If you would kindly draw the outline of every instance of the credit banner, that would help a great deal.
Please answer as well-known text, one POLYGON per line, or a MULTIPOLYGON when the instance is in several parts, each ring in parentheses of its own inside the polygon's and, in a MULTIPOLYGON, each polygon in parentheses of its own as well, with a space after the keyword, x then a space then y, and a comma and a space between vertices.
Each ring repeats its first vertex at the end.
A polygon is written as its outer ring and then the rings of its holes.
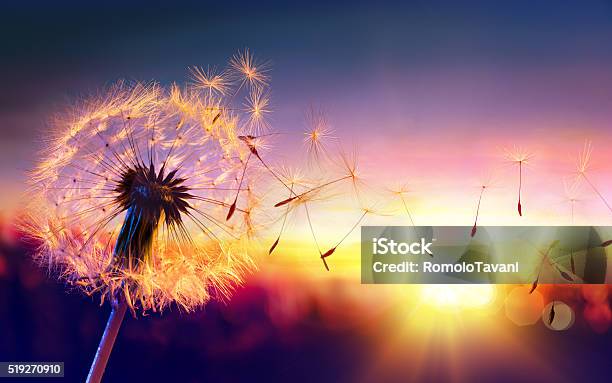
POLYGON ((496 284, 576 284, 585 283, 596 284, 609 283, 608 254, 612 249, 612 227, 574 226, 488 226, 475 228, 466 226, 362 226, 361 231, 361 281, 365 284, 467 284, 481 283, 496 284))

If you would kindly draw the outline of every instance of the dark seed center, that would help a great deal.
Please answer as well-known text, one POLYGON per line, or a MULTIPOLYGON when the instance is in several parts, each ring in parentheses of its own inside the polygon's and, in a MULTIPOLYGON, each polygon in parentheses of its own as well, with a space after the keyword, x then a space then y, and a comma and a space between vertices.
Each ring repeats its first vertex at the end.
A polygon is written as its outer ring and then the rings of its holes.
POLYGON ((166 225, 169 231, 175 230, 183 225, 181 215, 186 212, 189 206, 188 200, 192 197, 189 193, 189 188, 184 185, 185 179, 176 177, 177 169, 165 175, 164 167, 157 173, 153 164, 148 167, 139 165, 128 169, 122 173, 121 178, 115 190, 117 194, 115 200, 120 210, 126 211, 124 221, 115 246, 113 267, 136 269, 143 262, 147 262, 151 256, 156 235, 160 225, 166 225))

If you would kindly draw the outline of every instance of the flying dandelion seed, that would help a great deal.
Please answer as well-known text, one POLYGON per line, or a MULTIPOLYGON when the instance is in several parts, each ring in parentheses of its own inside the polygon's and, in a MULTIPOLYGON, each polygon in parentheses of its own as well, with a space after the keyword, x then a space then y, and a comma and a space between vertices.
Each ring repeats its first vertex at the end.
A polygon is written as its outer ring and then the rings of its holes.
POLYGON ((552 263, 551 262, 549 258, 550 254, 551 251, 555 248, 559 241, 553 241, 549 246, 545 252, 538 250, 539 255, 540 254, 541 258, 540 263, 538 267, 538 272, 529 292, 529 294, 533 293, 536 289, 538 285, 541 272, 544 265, 547 261, 550 265, 552 263))
POLYGON ((411 192, 411 189, 406 185, 401 185, 389 191, 401 201, 403 210, 406 214, 410 222, 413 231, 416 239, 420 236, 416 226, 415 222, 413 218, 413 215, 410 210, 405 196, 411 192))
POLYGON ((405 197, 410 191, 410 190, 406 185, 403 185, 391 190, 391 193, 399 198, 402 204, 402 207, 404 211, 408 217, 412 227, 416 227, 414 220, 413 221, 413 216, 409 208, 405 197))
POLYGON ((564 201, 570 204, 570 222, 572 226, 575 222, 575 208, 577 203, 581 201, 579 198, 580 196, 580 184, 575 179, 574 182, 569 183, 566 179, 563 180, 564 192, 564 201))
POLYGON ((544 264, 547 263, 551 269, 555 271, 564 279, 570 282, 576 282, 567 272, 563 270, 558 266, 558 262, 553 261, 550 257, 550 253, 559 245, 559 240, 555 240, 551 242, 546 251, 537 250, 541 257, 541 259, 535 279, 530 288, 529 294, 531 294, 535 291, 538 286, 539 280, 544 264))
POLYGON ((334 254, 337 249, 346 239, 359 225, 366 217, 369 214, 373 213, 373 210, 369 208, 362 208, 362 213, 358 219, 355 223, 341 239, 332 247, 323 253, 319 249, 320 256, 327 271, 330 271, 326 258, 334 254))
POLYGON ((522 209, 521 198, 523 179, 523 169, 525 165, 527 165, 529 160, 534 156, 523 149, 515 146, 510 150, 506 150, 506 156, 508 160, 515 164, 518 164, 519 176, 518 194, 518 198, 517 209, 519 216, 522 216, 522 209))
MULTIPOLYGON (((268 172, 286 188, 290 189, 277 173, 263 159, 258 151, 266 147, 262 140, 265 136, 269 136, 270 134, 261 136, 243 135, 239 135, 237 139, 244 143, 249 151, 246 161, 243 163, 242 172, 239 182, 239 186, 236 190, 236 195, 231 205, 225 220, 229 220, 233 215, 236 209, 239 195, 241 190, 240 185, 242 185, 247 169, 250 160, 252 156, 255 156, 268 172)), ((292 188, 290 191, 290 196, 294 194, 292 188)))
POLYGON ((322 161, 330 158, 330 154, 327 147, 329 141, 335 140, 332 130, 323 111, 311 107, 306 116, 307 130, 304 134, 304 143, 306 146, 310 162, 314 162, 320 164, 322 161))
POLYGON ((477 231, 477 227, 479 215, 480 207, 483 195, 487 187, 486 185, 482 185, 481 188, 478 199, 476 210, 474 222, 470 235, 472 236, 470 237, 474 237, 477 231))
MULTIPOLYGON (((579 196, 579 183, 575 181, 570 184, 564 178, 563 182, 565 195, 565 201, 570 204, 570 222, 572 226, 575 224, 575 207, 576 203, 580 201, 579 196)), ((576 273, 575 259, 573 249, 570 249, 570 265, 572 273, 576 273)))
POLYGON ((230 61, 230 66, 234 73, 234 77, 239 84, 236 92, 240 91, 246 84, 251 90, 258 88, 263 88, 267 86, 269 81, 268 73, 270 69, 270 66, 268 62, 259 62, 247 48, 244 51, 234 55, 230 61))
MULTIPOLYGON (((357 200, 359 200, 358 191, 360 184, 363 182, 358 174, 357 157, 355 150, 348 154, 341 150, 339 152, 339 160, 335 163, 342 168, 343 175, 339 177, 326 182, 320 183, 303 191, 298 191, 293 187, 289 187, 285 182, 281 181, 289 191, 289 197, 275 204, 275 207, 287 206, 287 212, 290 209, 295 209, 300 206, 304 207, 309 228, 320 257, 326 269, 330 270, 326 258, 333 254, 337 248, 364 219, 367 212, 362 216, 352 228, 335 246, 324 252, 321 249, 314 227, 309 207, 309 203, 326 199, 323 193, 328 189, 335 185, 339 185, 344 181, 350 181, 353 191, 357 196, 357 200)), ((275 247, 276 243, 274 243, 271 249, 275 247)))
POLYGON ((493 175, 489 173, 484 178, 480 186, 480 191, 476 206, 476 210, 475 214, 474 223, 470 234, 473 238, 477 231, 478 225, 478 221, 480 214, 480 209, 482 201, 485 191, 491 188, 493 184, 493 175))
POLYGON ((346 233, 335 245, 324 252, 322 252, 319 250, 321 258, 327 271, 330 271, 326 258, 334 254, 336 251, 355 230, 365 220, 368 215, 388 215, 377 211, 373 206, 368 207, 362 207, 361 210, 362 213, 357 220, 346 233))
POLYGON ((194 86, 207 92, 209 97, 213 97, 213 94, 224 95, 229 91, 231 85, 226 73, 218 73, 215 68, 209 68, 205 69, 198 67, 192 67, 190 70, 194 86))
MULTIPOLYGON (((281 173, 289 186, 289 198, 294 194, 294 190, 295 186, 303 183, 302 177, 298 170, 292 169, 283 169, 281 173)), ((291 205, 288 204, 282 217, 282 223, 279 232, 278 236, 269 249, 268 253, 270 256, 279 244, 282 235, 285 229, 288 217, 291 211, 291 205)))
POLYGON ((288 198, 283 200, 279 202, 274 205, 276 207, 280 207, 295 201, 297 200, 301 200, 305 199, 318 192, 319 192, 325 188, 329 187, 342 181, 347 180, 350 176, 346 176, 332 180, 311 188, 305 191, 298 194, 294 193, 293 197, 288 198))
POLYGON ((261 150, 267 148, 263 140, 267 137, 271 136, 273 134, 267 134, 258 136, 246 135, 237 136, 239 140, 243 141, 249 150, 272 176, 281 184, 287 189, 290 187, 287 184, 271 166, 265 161, 263 159, 260 153, 261 150))
MULTIPOLYGON (((269 249, 269 254, 271 254, 277 246, 283 233, 289 213, 296 210, 302 206, 304 209, 309 229, 318 252, 320 256, 323 254, 315 231, 309 207, 309 202, 316 202, 326 200, 326 198, 321 196, 321 189, 309 189, 307 193, 296 194, 296 190, 298 186, 303 186, 307 184, 301 176, 297 173, 290 175, 292 173, 286 173, 290 176, 285 176, 286 182, 282 182, 285 184, 289 184, 290 186, 285 185, 289 191, 289 195, 298 196, 299 194, 299 198, 290 198, 290 200, 283 204, 286 205, 280 232, 275 241, 269 249)), ((322 257, 324 264, 326 264, 326 262, 322 257)))
POLYGON ((274 206, 277 207, 283 206, 296 200, 307 198, 311 194, 321 192, 322 190, 338 184, 344 181, 350 181, 356 194, 359 194, 359 187, 362 182, 361 177, 358 176, 358 171, 357 156, 355 151, 348 154, 340 150, 340 159, 339 164, 343 169, 343 175, 330 181, 325 182, 298 194, 294 194, 293 197, 288 198, 276 203, 274 206))
POLYGON ((27 237, 38 245, 34 257, 53 271, 57 270, 63 280, 90 295, 95 294, 112 303, 113 310, 88 377, 91 382, 100 381, 125 312, 159 312, 174 304, 186 311, 191 311, 212 299, 227 299, 232 290, 255 265, 247 249, 247 241, 259 227, 254 218, 260 202, 253 189, 257 187, 256 177, 249 178, 246 169, 252 155, 259 157, 254 147, 245 148, 239 136, 249 130, 249 116, 243 118, 229 104, 244 84, 262 90, 267 83, 264 66, 258 65, 249 51, 232 58, 230 65, 240 77, 231 84, 226 79, 227 71, 219 75, 209 71, 192 70, 196 84, 183 88, 173 84, 167 91, 156 84, 120 83, 74 107, 65 117, 57 119, 54 130, 49 134, 40 161, 31 174, 33 201, 22 224, 27 237), (229 226, 225 221, 238 211, 244 218, 229 226), (246 197, 239 198, 239 190, 245 190, 246 197))
POLYGON ((247 123, 250 134, 259 135, 268 131, 270 128, 269 124, 266 119, 267 116, 270 112, 269 106, 270 102, 269 96, 263 93, 261 88, 257 87, 251 91, 244 105, 246 109, 245 111, 249 117, 247 123))
POLYGON ((358 158, 357 149, 355 145, 350 152, 346 152, 341 149, 340 152, 340 157, 341 161, 340 166, 346 175, 345 177, 350 181, 351 185, 356 196, 359 198, 360 190, 361 187, 364 186, 362 177, 360 175, 358 169, 358 158))
POLYGON ((592 146, 590 141, 585 141, 583 149, 579 155, 578 159, 577 172, 578 179, 583 179, 596 194, 604 204, 612 214, 612 207, 607 200, 591 181, 587 174, 590 166, 591 160, 592 150, 592 146))
POLYGON ((330 271, 326 258, 332 255, 336 250, 355 229, 360 224, 367 214, 373 211, 369 209, 363 209, 364 213, 360 218, 340 241, 333 247, 324 252, 322 251, 314 229, 310 212, 308 208, 308 203, 320 198, 323 191, 331 186, 339 184, 343 181, 350 181, 353 190, 359 201, 359 185, 362 181, 358 174, 357 158, 356 149, 348 154, 341 150, 339 152, 340 160, 337 162, 343 170, 344 175, 332 180, 323 183, 310 188, 305 191, 298 193, 292 190, 293 195, 275 204, 274 207, 280 207, 286 205, 303 205, 306 213, 308 224, 320 257, 327 271, 330 271))
MULTIPOLYGON (((315 230, 309 207, 309 203, 314 202, 319 202, 327 199, 321 195, 322 188, 320 189, 309 189, 307 193, 303 193, 299 198, 293 198, 285 204, 286 208, 285 214, 287 214, 291 211, 296 210, 300 207, 304 208, 305 213, 308 226, 318 253, 327 269, 329 272, 329 269, 325 260, 322 256, 323 254, 315 230)), ((290 188, 290 194, 296 196, 296 192, 290 188)), ((293 186, 294 188, 299 185, 297 182, 293 186)), ((298 186, 303 186, 304 182, 303 182, 298 186)))

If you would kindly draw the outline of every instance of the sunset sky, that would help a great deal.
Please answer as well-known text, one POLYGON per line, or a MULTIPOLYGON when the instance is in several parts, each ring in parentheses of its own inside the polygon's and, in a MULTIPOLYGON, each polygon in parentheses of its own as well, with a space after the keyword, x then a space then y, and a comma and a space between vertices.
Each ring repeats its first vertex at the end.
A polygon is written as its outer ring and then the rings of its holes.
MULTIPOLYGON (((184 83, 189 80, 188 66, 224 65, 233 53, 246 47, 271 64, 271 127, 278 133, 267 156, 273 165, 301 166, 304 162, 303 136, 308 108, 322 109, 342 148, 356 147, 367 199, 381 214, 367 216, 361 224, 400 225, 410 224, 398 198, 388 191, 403 185, 410 191, 404 196, 416 224, 472 225, 480 187, 486 182, 479 218, 479 225, 527 225, 612 224, 612 212, 584 180, 567 194, 575 179, 578 156, 587 139, 594 145, 588 176, 605 199, 612 199, 612 163, 607 144, 612 137, 612 75, 609 70, 612 63, 612 8, 603 2, 577 7, 569 1, 555 6, 554 13, 545 3, 480 4, 458 7, 452 3, 422 2, 389 4, 374 9, 366 3, 346 5, 313 4, 305 10, 288 7, 281 2, 258 5, 247 1, 230 9, 215 3, 205 8, 168 9, 160 6, 110 6, 92 11, 80 4, 49 9, 17 6, 2 13, 0 31, 6 35, 0 69, 4 91, 0 93, 0 128, 2 132, 0 163, 6 195, 0 202, 0 211, 18 211, 27 169, 31 168, 51 117, 78 99, 120 79, 184 83), (516 146, 533 156, 523 171, 522 201, 524 217, 516 215, 518 169, 504 154, 516 146), (570 197, 576 199, 572 222, 570 197)), ((339 198, 312 208, 312 221, 323 247, 331 247, 361 215, 359 202, 339 198)), ((316 252, 303 212, 290 219, 285 237, 296 243, 289 266, 316 252)), ((338 272, 355 276, 358 265, 356 247, 339 249, 336 261, 351 265, 338 272)), ((261 235, 264 248, 276 234, 276 228, 261 235)), ((358 241, 359 229, 347 238, 347 246, 358 241)), ((332 172, 317 177, 334 178, 332 172)))
MULTIPOLYGON (((23 248, 7 222, 20 211, 27 178, 45 138, 49 121, 73 102, 119 80, 159 81, 163 85, 189 82, 189 66, 225 65, 235 52, 248 48, 261 60, 271 62, 271 127, 275 134, 262 154, 277 170, 282 166, 303 167, 307 161, 303 143, 307 111, 323 110, 337 140, 328 142, 331 153, 357 148, 363 201, 344 197, 348 184, 333 198, 311 206, 312 222, 323 250, 332 247, 360 217, 364 200, 376 208, 361 225, 410 225, 400 199, 391 191, 406 186, 405 200, 417 225, 472 225, 481 186, 485 184, 478 225, 612 225, 612 165, 612 3, 604 1, 466 1, 390 1, 311 2, 301 7, 282 1, 203 2, 171 8, 154 2, 106 2, 94 10, 78 0, 55 6, 28 1, 9 1, 0 12, 0 171, 3 189, 0 200, 0 244, 13 252, 0 248, 0 283, 26 289, 49 282, 29 264, 21 267, 23 248), (518 169, 506 153, 520 150, 530 154, 522 174, 522 218, 517 213, 518 169), (577 164, 586 144, 593 148, 586 179, 577 177, 577 164)), ((360 284, 359 225, 329 261, 333 272, 325 272, 302 210, 291 217, 275 256, 260 257, 260 269, 226 309, 219 309, 219 322, 194 329, 232 329, 253 318, 239 310, 262 316, 263 327, 245 330, 238 350, 225 351, 238 359, 255 349, 261 357, 273 338, 288 343, 274 350, 279 357, 303 340, 301 330, 317 319, 328 328, 313 338, 328 350, 335 350, 328 334, 347 334, 339 346, 368 358, 367 363, 347 367, 345 371, 368 380, 402 371, 458 381, 475 381, 475 370, 494 380, 507 372, 509 377, 567 381, 582 374, 572 366, 578 360, 572 347, 583 353, 585 366, 598 366, 609 353, 590 351, 593 344, 609 352, 610 325, 609 286, 596 291, 583 286, 541 287, 531 295, 522 286, 479 286, 484 290, 429 290, 427 286, 365 286, 360 284), (576 324, 564 338, 547 331, 541 319, 543 307, 555 298, 571 305, 576 324), (529 315, 532 327, 521 327, 521 315, 529 315), (364 344, 354 348, 353 331, 364 344)), ((150 335, 136 327, 145 323, 184 323, 189 320, 173 312, 168 322, 143 321, 129 324, 126 350, 150 335)), ((278 232, 279 221, 252 243, 264 255, 278 232)), ((319 182, 338 177, 337 168, 317 168, 319 182)), ((214 354, 231 342, 221 337, 206 352, 214 354)), ((27 314, 7 311, 18 325, 27 314)), ((50 290, 57 301, 63 300, 63 288, 50 290)), ((82 302, 71 298, 72 310, 80 313, 82 302)), ((199 350, 201 338, 193 337, 191 347, 199 350)), ((223 375, 235 369, 219 364, 223 375)), ((89 343, 97 336, 89 325, 89 343)), ((158 345, 141 343, 154 351, 158 345)), ((352 362, 350 351, 344 362, 352 362)))
MULTIPOLYGON (((535 156, 525 173, 525 207, 528 219, 546 222, 554 212, 556 220, 568 219, 569 206, 564 206, 563 179, 571 176, 584 140, 593 140, 593 179, 605 194, 611 194, 612 184, 604 174, 610 167, 605 143, 612 134, 609 123, 612 106, 612 62, 610 6, 604 2, 577 7, 570 2, 555 5, 554 12, 544 3, 480 4, 458 7, 450 3, 424 2, 388 4, 375 9, 365 3, 348 6, 313 4, 307 9, 290 8, 280 2, 261 5, 245 2, 229 9, 213 3, 209 8, 175 10, 146 6, 109 7, 91 11, 81 4, 56 8, 31 10, 18 5, 2 14, 2 33, 11 35, 2 48, 5 57, 0 64, 4 90, 0 96, 0 126, 3 136, 0 166, 9 195, 1 205, 12 206, 50 116, 71 102, 119 79, 157 80, 166 83, 187 81, 189 65, 223 65, 234 52, 248 46, 259 58, 272 62, 272 127, 283 134, 276 142, 277 163, 295 163, 292 153, 282 147, 301 143, 305 112, 312 106, 325 110, 336 135, 346 147, 356 143, 360 156, 360 165, 373 184, 384 186, 400 182, 412 186, 416 215, 427 223, 434 221, 438 210, 457 215, 456 222, 469 224, 483 174, 491 173, 498 181, 484 201, 483 222, 496 223, 503 216, 513 217, 516 170, 504 160, 504 148, 523 147, 535 156)), ((607 210, 589 189, 579 191, 584 201, 576 217, 611 221, 607 210)))

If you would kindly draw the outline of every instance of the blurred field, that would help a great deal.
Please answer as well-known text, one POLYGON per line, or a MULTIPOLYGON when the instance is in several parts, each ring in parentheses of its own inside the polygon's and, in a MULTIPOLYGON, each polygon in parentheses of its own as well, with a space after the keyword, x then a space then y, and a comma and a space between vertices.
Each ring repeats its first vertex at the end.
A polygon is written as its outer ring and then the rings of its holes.
MULTIPOLYGON (((468 382, 477 381, 607 381, 608 356, 612 349, 612 334, 596 313, 580 314, 585 308, 585 293, 579 288, 542 288, 542 295, 564 300, 579 313, 573 326, 565 332, 550 331, 537 318, 534 325, 518 327, 508 316, 504 305, 511 287, 498 287, 488 302, 457 306, 434 295, 422 300, 421 286, 362 286, 352 277, 323 272, 319 263, 307 264, 295 273, 284 267, 282 257, 307 257, 279 252, 276 262, 262 262, 261 271, 253 276, 228 304, 211 303, 205 309, 188 315, 175 311, 138 318, 129 317, 124 324, 106 374, 107 381, 178 381, 185 382, 265 380, 270 381, 445 381, 468 382)), ((47 277, 46 272, 33 265, 26 255, 28 249, 4 221, 1 226, 0 268, 0 326, 3 335, 0 341, 0 359, 19 361, 65 361, 67 381, 81 381, 86 374, 109 310, 109 306, 100 307, 95 299, 65 292, 64 286, 47 277)), ((601 300, 602 294, 594 290, 588 300, 601 300)))

